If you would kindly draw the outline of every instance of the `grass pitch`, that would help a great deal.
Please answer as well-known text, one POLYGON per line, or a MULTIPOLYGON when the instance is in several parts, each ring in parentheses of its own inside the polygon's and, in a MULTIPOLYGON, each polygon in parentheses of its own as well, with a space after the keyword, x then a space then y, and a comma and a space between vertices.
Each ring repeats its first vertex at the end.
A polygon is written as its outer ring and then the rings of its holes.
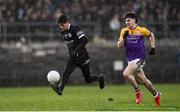
POLYGON ((153 97, 148 91, 148 90, 141 86, 141 90, 143 91, 143 100, 141 104, 137 105, 135 102, 134 89, 129 85, 118 85, 114 86, 112 85, 108 85, 102 90, 99 89, 98 86, 86 86, 88 85, 80 86, 67 86, 64 91, 63 95, 61 96, 56 95, 54 91, 52 91, 50 87, 35 87, 13 88, 0 88, 0 111, 118 111, 122 110, 127 111, 131 110, 132 111, 137 111, 141 110, 146 111, 155 111, 159 110, 164 111, 180 111, 180 84, 164 84, 162 85, 155 85, 157 89, 162 92, 161 103, 162 101, 161 107, 156 107, 153 97))

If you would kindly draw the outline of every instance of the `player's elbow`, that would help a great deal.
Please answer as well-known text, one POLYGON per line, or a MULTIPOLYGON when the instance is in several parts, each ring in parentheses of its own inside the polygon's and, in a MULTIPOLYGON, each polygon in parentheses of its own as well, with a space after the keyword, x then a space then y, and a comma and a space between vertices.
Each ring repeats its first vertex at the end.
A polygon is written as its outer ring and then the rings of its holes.
POLYGON ((154 34, 155 33, 151 32, 151 36, 154 36, 154 34))
POLYGON ((84 46, 88 43, 88 39, 86 39, 83 41, 84 45, 84 46))
POLYGON ((84 37, 80 39, 80 43, 83 43, 85 46, 88 42, 88 39, 85 37, 84 37))
POLYGON ((87 44, 89 42, 87 38, 86 37, 85 43, 87 44))
POLYGON ((154 40, 155 38, 154 33, 152 31, 151 34, 150 38, 154 40))

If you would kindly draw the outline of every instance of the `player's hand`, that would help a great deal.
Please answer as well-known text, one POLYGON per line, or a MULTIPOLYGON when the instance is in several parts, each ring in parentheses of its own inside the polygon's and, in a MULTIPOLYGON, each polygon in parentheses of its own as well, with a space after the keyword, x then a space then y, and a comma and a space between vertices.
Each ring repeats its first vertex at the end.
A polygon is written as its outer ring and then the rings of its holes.
POLYGON ((151 48, 150 53, 149 51, 149 55, 155 55, 155 48, 151 48))
POLYGON ((78 56, 78 52, 77 52, 74 51, 70 53, 70 56, 73 58, 77 58, 78 56))

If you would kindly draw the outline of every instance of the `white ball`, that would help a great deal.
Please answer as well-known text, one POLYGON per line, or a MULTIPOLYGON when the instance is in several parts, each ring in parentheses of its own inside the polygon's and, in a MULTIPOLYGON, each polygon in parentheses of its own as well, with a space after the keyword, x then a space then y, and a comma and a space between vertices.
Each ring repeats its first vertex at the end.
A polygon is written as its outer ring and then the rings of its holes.
POLYGON ((60 79, 60 75, 57 71, 53 70, 49 72, 47 76, 47 80, 50 82, 58 82, 60 79))

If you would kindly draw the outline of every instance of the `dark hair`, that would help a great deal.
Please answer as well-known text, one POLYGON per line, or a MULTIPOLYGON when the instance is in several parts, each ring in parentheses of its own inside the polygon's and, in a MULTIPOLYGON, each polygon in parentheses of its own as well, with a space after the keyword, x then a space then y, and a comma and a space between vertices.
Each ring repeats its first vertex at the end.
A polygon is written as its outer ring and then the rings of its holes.
POLYGON ((138 18, 136 14, 137 13, 131 12, 127 12, 124 17, 126 19, 127 18, 131 18, 136 20, 136 24, 138 22, 138 18))
POLYGON ((61 15, 58 19, 57 23, 66 23, 68 20, 67 16, 65 15, 61 15))

